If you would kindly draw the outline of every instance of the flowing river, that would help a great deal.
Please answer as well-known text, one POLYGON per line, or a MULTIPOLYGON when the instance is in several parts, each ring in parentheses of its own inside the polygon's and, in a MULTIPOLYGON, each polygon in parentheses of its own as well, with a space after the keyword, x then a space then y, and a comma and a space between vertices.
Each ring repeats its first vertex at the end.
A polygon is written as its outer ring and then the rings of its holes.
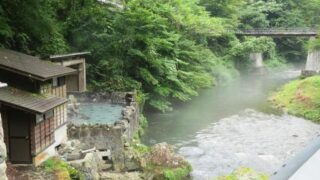
POLYGON ((149 122, 149 126, 143 139, 144 143, 149 144, 153 144, 163 142, 167 142, 174 145, 178 153, 182 155, 190 162, 193 167, 192 178, 201 180, 210 179, 218 176, 225 175, 242 166, 252 168, 257 171, 271 174, 276 170, 285 162, 307 145, 309 141, 318 135, 320 131, 320 126, 304 119, 284 114, 272 108, 266 98, 275 90, 285 83, 296 78, 301 74, 299 70, 292 69, 284 71, 269 73, 262 75, 253 74, 244 76, 225 86, 218 86, 200 92, 200 96, 189 102, 180 106, 176 107, 174 111, 169 113, 152 113, 147 115, 149 122))

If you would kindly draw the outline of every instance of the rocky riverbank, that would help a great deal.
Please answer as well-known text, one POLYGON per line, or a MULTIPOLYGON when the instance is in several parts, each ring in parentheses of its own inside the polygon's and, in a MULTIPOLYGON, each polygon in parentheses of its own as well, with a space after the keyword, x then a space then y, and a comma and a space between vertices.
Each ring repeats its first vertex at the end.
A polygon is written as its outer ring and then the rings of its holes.
POLYGON ((172 180, 187 179, 191 171, 191 166, 183 157, 174 153, 173 147, 164 142, 150 147, 140 144, 140 138, 147 123, 145 118, 140 110, 142 105, 136 101, 136 97, 135 93, 96 93, 86 92, 88 93, 75 94, 71 95, 73 100, 69 107, 75 107, 84 102, 89 102, 94 103, 101 102, 113 104, 119 104, 123 106, 122 117, 113 124, 90 124, 86 123, 82 124, 70 124, 68 127, 68 142, 60 146, 58 151, 61 158, 66 161, 69 165, 77 170, 87 179, 107 179, 122 180, 132 179, 136 180, 143 179, 157 179, 161 180, 165 179, 172 180))
MULTIPOLYGON (((130 145, 123 148, 123 161, 124 163, 121 170, 114 167, 118 167, 109 156, 110 154, 92 149, 86 152, 82 152, 84 158, 75 160, 67 161, 67 164, 79 171, 81 175, 85 179, 104 180, 141 180, 145 179, 152 180, 172 180, 189 179, 189 175, 192 169, 190 164, 181 156, 174 153, 173 147, 164 142, 150 147, 135 142, 130 145)), ((77 149, 81 143, 73 141, 73 142, 66 145, 59 150, 63 152, 77 149)))

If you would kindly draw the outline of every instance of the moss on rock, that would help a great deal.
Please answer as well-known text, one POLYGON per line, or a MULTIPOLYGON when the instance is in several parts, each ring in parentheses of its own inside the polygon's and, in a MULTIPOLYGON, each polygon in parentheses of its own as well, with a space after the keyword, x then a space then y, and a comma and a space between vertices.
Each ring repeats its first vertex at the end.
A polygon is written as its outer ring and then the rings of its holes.
POLYGON ((189 177, 190 173, 192 170, 192 169, 191 165, 187 165, 182 168, 168 169, 164 170, 164 175, 165 179, 170 180, 174 180, 187 179, 185 178, 189 177))
POLYGON ((139 127, 138 129, 133 136, 133 139, 136 141, 140 142, 140 139, 142 135, 143 135, 145 130, 148 126, 148 122, 146 117, 142 114, 140 114, 139 121, 139 127))
POLYGON ((275 106, 283 109, 289 113, 298 116, 311 120, 315 122, 320 122, 320 76, 310 77, 305 79, 293 81, 285 85, 277 92, 272 95, 270 99, 275 106))
POLYGON ((57 178, 60 179, 80 180, 84 180, 85 178, 83 174, 78 170, 72 167, 64 161, 58 157, 52 157, 43 163, 42 167, 45 171, 54 173, 57 178))
POLYGON ((151 172, 153 175, 153 179, 158 179, 173 180, 177 180, 188 179, 189 175, 192 170, 192 168, 190 164, 181 156, 173 152, 173 147, 166 143, 159 143, 161 144, 157 144, 150 148, 150 152, 146 154, 146 159, 147 165, 144 169, 144 171, 150 174, 151 172))

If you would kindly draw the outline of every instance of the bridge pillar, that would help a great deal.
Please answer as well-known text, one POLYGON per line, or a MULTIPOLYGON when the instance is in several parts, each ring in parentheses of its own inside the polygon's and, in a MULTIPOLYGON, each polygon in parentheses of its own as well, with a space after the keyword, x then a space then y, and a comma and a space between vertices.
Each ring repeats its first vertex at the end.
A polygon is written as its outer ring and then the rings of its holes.
POLYGON ((263 54, 259 52, 254 52, 256 53, 250 53, 250 57, 249 55, 251 61, 254 63, 254 68, 262 68, 264 67, 263 62, 263 54))
MULTIPOLYGON (((308 76, 313 75, 319 73, 320 69, 320 50, 309 50, 306 64, 305 69, 302 73, 304 75, 308 76)), ((314 37, 312 38, 310 38, 310 40, 314 39, 314 37)))

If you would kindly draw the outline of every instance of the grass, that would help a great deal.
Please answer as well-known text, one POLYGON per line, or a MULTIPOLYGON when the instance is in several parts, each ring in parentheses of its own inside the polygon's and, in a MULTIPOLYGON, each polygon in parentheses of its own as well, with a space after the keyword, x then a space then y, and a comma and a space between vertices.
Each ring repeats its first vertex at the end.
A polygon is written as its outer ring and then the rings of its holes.
POLYGON ((320 76, 310 77, 305 79, 292 81, 284 86, 277 92, 272 95, 270 99, 275 106, 283 109, 289 113, 298 116, 311 120, 315 122, 320 122, 320 76))
POLYGON ((146 117, 142 114, 140 114, 139 121, 139 126, 138 130, 134 133, 133 138, 135 140, 139 142, 141 141, 140 139, 144 133, 144 131, 148 126, 148 122, 146 117))
POLYGON ((187 178, 192 170, 192 167, 189 165, 188 165, 182 168, 171 169, 167 169, 163 171, 164 173, 164 178, 167 180, 181 180, 186 179, 186 176, 187 178))
POLYGON ((149 162, 148 162, 146 167, 145 167, 143 171, 149 173, 150 175, 150 173, 155 175, 153 178, 153 179, 158 180, 187 180, 191 179, 190 176, 190 174, 192 170, 192 166, 188 163, 187 162, 179 167, 175 168, 156 165, 149 162))
POLYGON ((135 143, 137 144, 133 144, 132 147, 134 151, 140 154, 145 154, 150 152, 150 147, 147 146, 139 143, 135 143))
POLYGON ((236 170, 229 175, 224 176, 216 178, 215 180, 267 180, 269 179, 267 175, 260 173, 257 172, 252 169, 244 167, 243 167, 236 170))
POLYGON ((72 167, 64 161, 57 157, 54 157, 49 159, 43 163, 43 167, 45 171, 50 172, 55 174, 61 179, 80 180, 84 180, 84 177, 82 173, 78 170, 72 167))

